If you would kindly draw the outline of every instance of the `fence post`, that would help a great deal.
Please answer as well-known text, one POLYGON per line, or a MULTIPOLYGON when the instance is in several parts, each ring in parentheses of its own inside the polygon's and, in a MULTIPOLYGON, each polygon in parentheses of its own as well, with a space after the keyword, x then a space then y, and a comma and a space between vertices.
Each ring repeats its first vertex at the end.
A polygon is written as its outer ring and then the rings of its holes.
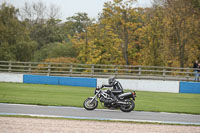
POLYGON ((70 64, 70 76, 73 72, 73 66, 74 65, 70 64))
POLYGON ((186 68, 187 75, 186 76, 186 80, 189 81, 189 76, 190 78, 189 73, 189 68, 186 68))
POLYGON ((9 66, 8 71, 10 74, 12 67, 12 63, 13 62, 9 61, 9 66))
POLYGON ((115 67, 115 76, 119 75, 118 74, 118 70, 116 65, 115 67))
POLYGON ((139 66, 138 71, 138 75, 141 76, 141 68, 142 70, 141 66, 139 66))
POLYGON ((94 70, 94 64, 92 64, 91 67, 91 75, 93 78, 94 70))
POLYGON ((165 81, 166 73, 166 69, 167 68, 163 67, 163 77, 165 81))
POLYGON ((52 64, 48 63, 48 71, 47 76, 50 76, 51 69, 51 65, 52 64))
POLYGON ((29 63, 29 67, 28 70, 30 74, 31 72, 31 63, 29 63))

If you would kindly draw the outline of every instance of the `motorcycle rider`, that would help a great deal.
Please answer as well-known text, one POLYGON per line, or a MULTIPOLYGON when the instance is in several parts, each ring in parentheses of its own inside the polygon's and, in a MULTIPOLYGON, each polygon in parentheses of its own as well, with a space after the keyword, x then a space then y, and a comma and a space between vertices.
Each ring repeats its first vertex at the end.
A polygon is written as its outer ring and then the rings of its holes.
POLYGON ((117 101, 117 100, 116 96, 113 94, 118 94, 123 93, 123 89, 122 86, 119 81, 116 80, 115 76, 111 76, 110 78, 109 76, 108 83, 110 84, 106 85, 102 85, 102 87, 110 87, 114 88, 111 90, 107 90, 107 92, 110 96, 110 97, 113 99, 108 102, 112 103, 117 101))

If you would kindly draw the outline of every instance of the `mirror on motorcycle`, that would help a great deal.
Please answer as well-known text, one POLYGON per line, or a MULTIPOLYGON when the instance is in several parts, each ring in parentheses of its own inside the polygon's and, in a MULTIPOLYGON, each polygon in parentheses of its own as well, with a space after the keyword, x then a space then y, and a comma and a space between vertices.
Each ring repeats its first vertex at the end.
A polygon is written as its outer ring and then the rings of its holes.
POLYGON ((98 86, 97 85, 96 90, 100 90, 100 87, 98 86))
POLYGON ((132 96, 133 94, 136 98, 136 92, 134 92, 136 91, 132 92, 132 96))

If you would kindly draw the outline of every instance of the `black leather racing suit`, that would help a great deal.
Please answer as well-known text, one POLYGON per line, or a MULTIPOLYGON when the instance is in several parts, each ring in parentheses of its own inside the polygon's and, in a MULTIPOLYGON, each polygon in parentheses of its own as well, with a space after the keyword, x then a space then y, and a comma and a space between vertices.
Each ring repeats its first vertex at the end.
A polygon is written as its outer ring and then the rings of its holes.
POLYGON ((123 90, 122 86, 119 81, 115 81, 110 84, 108 85, 103 85, 103 87, 112 87, 114 88, 110 91, 109 89, 108 92, 108 93, 111 97, 112 98, 114 99, 110 102, 113 102, 117 100, 116 96, 113 94, 119 93, 117 94, 122 93, 123 93, 123 90))
POLYGON ((102 85, 105 87, 113 87, 113 91, 112 89, 113 92, 118 91, 124 92, 123 91, 123 90, 122 86, 119 81, 115 81, 110 84, 108 85, 102 85))

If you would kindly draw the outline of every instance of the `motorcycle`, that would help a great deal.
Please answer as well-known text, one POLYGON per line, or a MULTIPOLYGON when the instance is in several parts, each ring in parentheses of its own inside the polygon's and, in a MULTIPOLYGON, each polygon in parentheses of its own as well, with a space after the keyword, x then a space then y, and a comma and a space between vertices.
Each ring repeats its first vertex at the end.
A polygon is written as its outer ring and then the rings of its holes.
POLYGON ((97 108, 98 104, 98 98, 103 105, 105 107, 109 109, 119 109, 124 112, 128 112, 132 111, 135 107, 135 103, 134 103, 136 95, 135 91, 131 92, 129 92, 123 93, 123 91, 119 91, 103 90, 104 87, 102 86, 103 87, 98 87, 96 88, 94 94, 96 94, 92 97, 88 97, 84 102, 83 105, 86 110, 93 110, 97 108), (113 95, 114 95, 116 100, 113 102, 112 103, 113 99, 111 96, 111 91, 113 95))

